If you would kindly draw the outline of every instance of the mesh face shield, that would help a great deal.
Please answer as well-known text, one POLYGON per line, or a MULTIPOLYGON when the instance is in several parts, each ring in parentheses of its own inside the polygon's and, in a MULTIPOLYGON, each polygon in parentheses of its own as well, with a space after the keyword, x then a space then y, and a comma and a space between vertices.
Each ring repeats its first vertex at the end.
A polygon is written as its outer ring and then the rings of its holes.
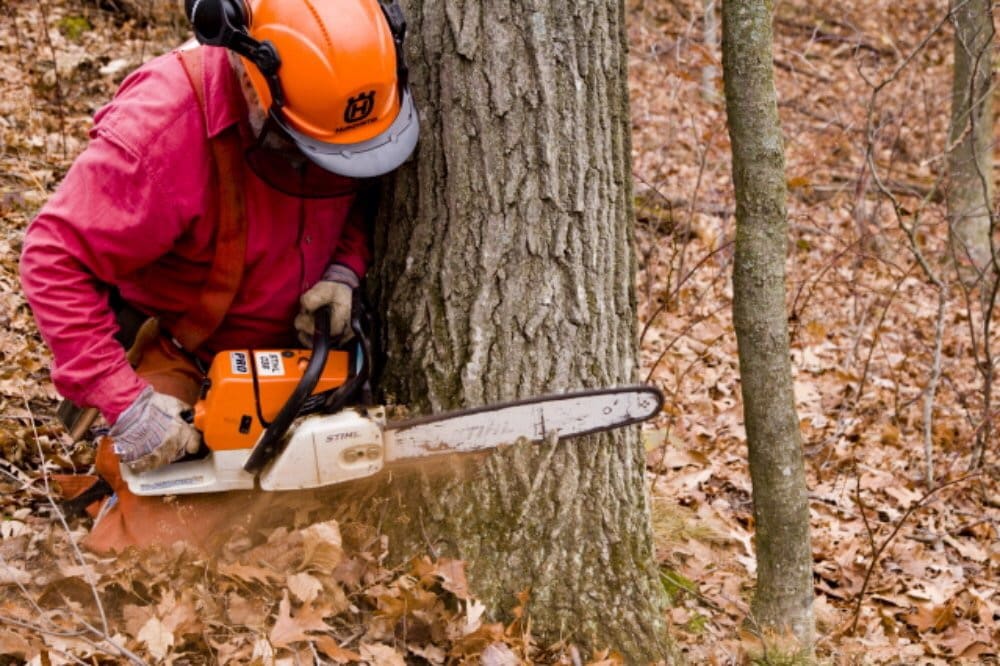
POLYGON ((244 157, 252 172, 268 186, 288 196, 310 199, 333 198, 354 194, 363 186, 362 181, 330 172, 307 158, 273 118, 269 117, 256 140, 245 150, 244 157))

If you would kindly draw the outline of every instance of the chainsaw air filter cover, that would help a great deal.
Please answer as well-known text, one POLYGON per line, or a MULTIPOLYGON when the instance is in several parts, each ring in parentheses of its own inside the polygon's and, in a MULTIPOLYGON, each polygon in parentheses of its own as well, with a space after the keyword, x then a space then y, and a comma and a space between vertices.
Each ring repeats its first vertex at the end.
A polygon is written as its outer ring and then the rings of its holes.
MULTIPOLYGON (((216 354, 208 372, 205 392, 195 407, 194 426, 201 431, 206 445, 214 451, 252 448, 261 434, 288 399, 299 382, 311 356, 311 351, 302 349, 279 350, 234 350, 216 354)), ((349 353, 342 351, 331 351, 313 395, 340 387, 349 377, 349 353)))

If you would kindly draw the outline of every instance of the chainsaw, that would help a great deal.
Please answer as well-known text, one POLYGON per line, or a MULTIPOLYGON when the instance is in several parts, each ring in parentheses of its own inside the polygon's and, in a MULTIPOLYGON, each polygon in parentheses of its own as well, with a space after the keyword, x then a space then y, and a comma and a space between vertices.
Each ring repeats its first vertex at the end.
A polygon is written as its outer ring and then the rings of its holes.
POLYGON ((269 492, 320 487, 374 475, 388 465, 448 454, 461 454, 497 448, 523 440, 539 442, 552 438, 564 439, 636 424, 658 414, 662 406, 663 394, 655 387, 642 385, 570 392, 392 421, 386 419, 386 407, 372 404, 368 382, 371 351, 364 309, 356 298, 350 324, 355 336, 351 349, 331 349, 328 307, 318 310, 312 349, 229 350, 217 354, 210 365, 201 396, 188 418, 203 436, 202 451, 164 467, 139 474, 120 468, 130 490, 137 495, 172 495, 260 488, 269 492))

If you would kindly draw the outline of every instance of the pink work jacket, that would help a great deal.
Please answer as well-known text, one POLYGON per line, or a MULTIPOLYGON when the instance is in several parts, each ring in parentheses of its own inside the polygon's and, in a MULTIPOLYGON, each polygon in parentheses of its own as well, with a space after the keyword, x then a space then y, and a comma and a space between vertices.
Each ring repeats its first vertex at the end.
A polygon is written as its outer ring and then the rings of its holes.
MULTIPOLYGON (((82 406, 96 406, 112 424, 147 384, 129 366, 123 349, 113 338, 117 328, 108 303, 109 285, 117 286, 125 300, 146 313, 173 317, 187 311, 197 299, 211 263, 218 204, 209 139, 246 118, 245 103, 224 49, 204 46, 205 111, 202 115, 191 85, 175 52, 156 58, 128 76, 111 102, 96 114, 90 142, 26 232, 20 266, 21 281, 40 330, 53 355, 52 378, 59 393, 82 406)), ((283 346, 291 343, 299 296, 318 281, 330 263, 343 264, 363 276, 369 259, 367 235, 358 215, 347 216, 354 195, 330 199, 296 199, 268 187, 242 162, 248 230, 245 270, 238 292, 219 329, 197 351, 203 359, 226 348, 283 346)))

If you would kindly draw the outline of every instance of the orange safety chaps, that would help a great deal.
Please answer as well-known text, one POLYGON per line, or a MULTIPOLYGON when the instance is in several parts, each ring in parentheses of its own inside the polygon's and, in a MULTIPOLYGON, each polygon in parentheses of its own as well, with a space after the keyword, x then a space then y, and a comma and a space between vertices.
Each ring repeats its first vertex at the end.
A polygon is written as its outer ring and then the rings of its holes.
MULTIPOLYGON (((109 438, 105 437, 99 443, 96 461, 97 472, 111 487, 115 494, 101 502, 99 509, 96 503, 87 510, 97 518, 91 532, 81 543, 88 549, 101 554, 123 550, 131 546, 145 547, 157 544, 167 546, 177 541, 185 541, 200 549, 210 549, 218 545, 231 528, 249 524, 255 503, 261 499, 259 491, 249 491, 161 497, 139 496, 132 494, 120 473, 119 461, 109 438)), ((156 391, 174 396, 193 405, 200 393, 202 375, 192 362, 163 336, 158 336, 146 349, 136 370, 156 391)))

